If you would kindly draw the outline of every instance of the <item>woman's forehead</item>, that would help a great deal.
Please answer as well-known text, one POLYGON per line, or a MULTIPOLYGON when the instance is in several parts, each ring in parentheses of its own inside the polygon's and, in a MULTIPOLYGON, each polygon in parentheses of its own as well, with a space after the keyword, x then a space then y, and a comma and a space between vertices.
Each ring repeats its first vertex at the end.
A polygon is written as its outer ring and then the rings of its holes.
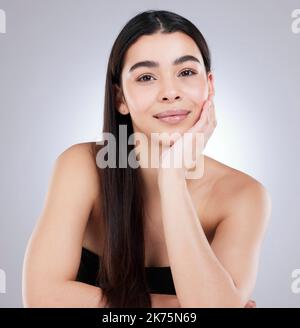
POLYGON ((126 53, 124 63, 124 70, 125 74, 130 73, 129 71, 133 65, 139 62, 151 61, 163 64, 161 65, 173 64, 175 60, 182 56, 189 55, 198 59, 201 64, 203 64, 203 60, 199 48, 193 39, 187 35, 181 32, 174 32, 172 33, 157 33, 150 35, 143 35, 133 44, 129 48, 126 53))

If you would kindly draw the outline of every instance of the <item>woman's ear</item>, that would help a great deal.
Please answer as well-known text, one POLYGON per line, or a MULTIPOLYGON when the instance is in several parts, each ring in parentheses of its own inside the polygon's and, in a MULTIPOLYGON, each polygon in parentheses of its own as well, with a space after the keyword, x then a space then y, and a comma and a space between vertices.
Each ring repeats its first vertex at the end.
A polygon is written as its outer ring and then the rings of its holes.
POLYGON ((116 108, 120 114, 121 114, 125 115, 129 113, 129 111, 124 98, 123 95, 123 93, 120 87, 116 84, 114 84, 114 91, 116 102, 116 108))
POLYGON ((207 74, 208 88, 208 99, 214 100, 213 99, 215 95, 214 78, 214 76, 212 72, 210 72, 207 74))

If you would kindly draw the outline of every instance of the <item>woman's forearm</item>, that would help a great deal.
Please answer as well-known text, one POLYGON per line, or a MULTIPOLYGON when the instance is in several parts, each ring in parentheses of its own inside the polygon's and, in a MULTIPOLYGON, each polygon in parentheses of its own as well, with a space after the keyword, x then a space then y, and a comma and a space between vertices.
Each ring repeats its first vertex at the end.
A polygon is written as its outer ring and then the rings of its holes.
POLYGON ((177 292, 179 302, 182 307, 238 307, 242 306, 236 292, 234 284, 229 274, 220 263, 213 252, 208 242, 200 222, 185 182, 177 179, 175 175, 166 174, 161 180, 160 186, 162 213, 164 230, 169 258, 172 268, 172 273, 177 292))
POLYGON ((41 288, 37 291, 29 291, 25 293, 23 299, 24 307, 38 307, 42 308, 46 307, 61 308, 61 307, 68 308, 100 308, 105 307, 105 297, 103 296, 102 289, 91 285, 80 282, 74 281, 68 281, 57 284, 50 287, 49 286, 41 288), (44 288, 44 291, 40 290, 44 288))
MULTIPOLYGON (((29 308, 43 308, 47 307, 60 308, 104 308, 106 305, 106 299, 102 292, 102 289, 91 285, 75 281, 68 281, 56 285, 43 291, 39 287, 39 293, 27 292, 24 297, 24 307, 29 308)), ((158 294, 151 293, 150 295, 152 308, 180 308, 178 300, 176 295, 158 294)))

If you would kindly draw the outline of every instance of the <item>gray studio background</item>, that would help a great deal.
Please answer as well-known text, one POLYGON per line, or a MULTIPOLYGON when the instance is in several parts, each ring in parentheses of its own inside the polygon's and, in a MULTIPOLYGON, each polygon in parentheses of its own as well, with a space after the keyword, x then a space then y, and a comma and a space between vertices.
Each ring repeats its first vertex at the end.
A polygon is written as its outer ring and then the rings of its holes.
POLYGON ((300 44, 300 33, 293 33, 291 12, 300 6, 299 1, 215 1, 165 1, 161 4, 157 1, 134 1, 130 2, 90 0, 0 0, 0 8, 6 13, 6 33, 0 33, 0 99, 1 181, 0 258, 0 268, 5 275, 5 292, 0 293, 0 307, 22 307, 21 289, 22 267, 26 244, 42 208, 54 160, 64 150, 72 144, 99 139, 101 129, 105 75, 108 56, 113 42, 121 29, 130 18, 141 11, 151 9, 171 10, 188 18, 202 31, 210 46, 216 83, 216 96, 215 100, 218 126, 207 146, 206 154, 224 163, 247 173, 263 183, 271 194, 273 205, 271 222, 263 244, 257 282, 253 297, 259 307, 300 307, 300 293, 292 293, 292 271, 300 267, 299 216, 300 159, 299 152, 300 128, 299 100, 300 72, 299 64, 300 44))

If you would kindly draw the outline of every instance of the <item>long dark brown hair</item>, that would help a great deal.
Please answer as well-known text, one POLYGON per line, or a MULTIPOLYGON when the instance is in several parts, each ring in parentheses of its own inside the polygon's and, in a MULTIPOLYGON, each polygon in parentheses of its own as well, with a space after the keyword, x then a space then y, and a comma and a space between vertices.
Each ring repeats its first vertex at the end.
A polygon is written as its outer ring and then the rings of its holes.
MULTIPOLYGON (((108 167, 99 169, 99 175, 101 187, 101 208, 105 226, 103 236, 103 254, 99 264, 98 283, 107 302, 106 307, 151 307, 150 292, 146 282, 144 262, 144 216, 143 181, 140 173, 140 168, 135 169, 131 167, 122 168, 118 166, 115 168, 108 167)), ((169 33, 180 31, 191 37, 197 45, 202 55, 207 73, 211 70, 210 52, 206 42, 200 31, 188 20, 179 15, 169 11, 159 10, 148 10, 138 14, 127 22, 115 40, 109 58, 106 77, 105 91, 103 132, 114 134, 116 142, 116 159, 118 165, 119 157, 119 125, 127 125, 127 139, 134 132, 130 114, 124 115, 120 114, 117 109, 117 102, 116 87, 122 88, 121 74, 124 62, 124 57, 128 48, 143 35, 150 35, 156 33, 169 33)), ((127 155, 133 150, 134 146, 127 143, 127 155)))

